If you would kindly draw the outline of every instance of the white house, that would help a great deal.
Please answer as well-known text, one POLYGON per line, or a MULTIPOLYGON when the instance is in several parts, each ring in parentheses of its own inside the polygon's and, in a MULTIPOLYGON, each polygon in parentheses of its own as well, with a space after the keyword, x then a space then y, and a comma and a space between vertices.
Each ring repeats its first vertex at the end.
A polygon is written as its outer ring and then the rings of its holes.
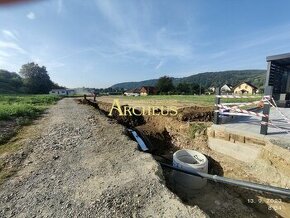
POLYGON ((208 90, 213 93, 215 92, 215 87, 209 87, 208 90))
POLYGON ((52 89, 49 93, 49 94, 54 95, 74 95, 75 93, 76 92, 72 89, 52 89))
POLYGON ((226 84, 221 87, 221 92, 224 93, 228 93, 232 92, 232 87, 233 89, 232 85, 228 84, 226 84))
POLYGON ((140 89, 132 89, 125 91, 124 94, 126 96, 140 96, 140 89))

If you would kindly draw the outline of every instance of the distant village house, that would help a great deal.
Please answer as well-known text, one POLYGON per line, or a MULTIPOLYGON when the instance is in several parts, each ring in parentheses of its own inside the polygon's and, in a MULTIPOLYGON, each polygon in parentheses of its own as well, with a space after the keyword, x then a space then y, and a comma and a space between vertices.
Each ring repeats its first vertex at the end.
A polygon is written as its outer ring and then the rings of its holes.
POLYGON ((157 88, 152 86, 142 86, 141 88, 131 89, 124 92, 124 95, 127 96, 144 96, 157 94, 157 88))
POLYGON ((75 90, 71 89, 52 89, 49 93, 49 94, 54 95, 73 95, 75 94, 75 90))
POLYGON ((229 84, 226 84, 221 87, 221 92, 224 93, 231 93, 233 88, 233 86, 229 84))
POLYGON ((209 92, 213 92, 211 93, 215 92, 216 88, 214 87, 210 87, 208 88, 209 92))
POLYGON ((140 94, 140 90, 138 89, 130 89, 124 92, 125 97, 126 96, 139 96, 140 94))
POLYGON ((241 83, 234 88, 234 93, 237 94, 256 94, 258 89, 257 87, 247 82, 243 82, 241 83))
POLYGON ((153 95, 157 94, 157 88, 152 86, 144 86, 142 87, 141 87, 140 91, 140 95, 142 96, 153 95))

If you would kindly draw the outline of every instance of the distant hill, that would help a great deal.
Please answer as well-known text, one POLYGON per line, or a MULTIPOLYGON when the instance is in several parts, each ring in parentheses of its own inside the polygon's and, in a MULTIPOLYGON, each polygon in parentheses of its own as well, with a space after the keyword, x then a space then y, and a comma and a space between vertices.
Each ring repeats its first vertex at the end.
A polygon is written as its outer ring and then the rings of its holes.
POLYGON ((120 89, 122 88, 127 89, 131 89, 138 88, 142 86, 155 86, 158 80, 159 79, 152 79, 150 80, 146 80, 138 82, 125 82, 116 84, 110 87, 111 88, 116 89, 120 89))
MULTIPOLYGON (((237 85, 238 83, 246 81, 249 82, 258 87, 262 87, 264 85, 266 74, 266 70, 229 70, 231 71, 209 72, 201 73, 192 75, 187 77, 177 78, 173 78, 174 86, 181 82, 202 84, 201 85, 206 88, 211 87, 219 87, 225 84, 237 85)), ((159 79, 153 79, 137 82, 125 82, 116 84, 110 87, 112 88, 117 89, 127 89, 138 88, 142 86, 155 86, 158 80, 159 79)))

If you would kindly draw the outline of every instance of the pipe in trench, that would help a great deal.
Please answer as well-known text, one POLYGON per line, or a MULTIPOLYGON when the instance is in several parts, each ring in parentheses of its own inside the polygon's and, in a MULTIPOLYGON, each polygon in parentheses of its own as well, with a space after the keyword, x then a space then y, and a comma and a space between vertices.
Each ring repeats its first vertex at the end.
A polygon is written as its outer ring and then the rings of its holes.
MULTIPOLYGON (((257 191, 260 191, 274 194, 282 196, 284 196, 290 199, 290 190, 288 189, 277 187, 264 185, 262 184, 254 183, 246 181, 233 179, 205 173, 194 171, 196 172, 190 172, 173 166, 165 163, 159 162, 161 166, 174 170, 190 175, 208 179, 209 180, 216 182, 232 185, 241 187, 257 191)), ((149 153, 146 145, 143 141, 143 146, 140 150, 143 150, 143 152, 149 153), (145 145, 145 150, 144 148, 145 145)), ((134 137, 138 142, 136 135, 139 137, 139 140, 144 141, 136 134, 134 137)), ((129 131, 133 136, 132 132, 134 131, 130 130, 129 131)), ((149 139, 148 142, 150 143, 149 139)), ((139 141, 138 144, 140 143, 139 141)))
MULTIPOLYGON (((190 175, 208 179, 209 180, 216 182, 232 185, 249 189, 257 191, 260 191, 269 193, 277 195, 284 196, 288 198, 290 198, 290 190, 288 189, 277 187, 260 184, 246 181, 228 178, 220 176, 214 175, 209 174, 196 171, 194 172, 190 172, 159 161, 157 162, 159 162, 161 166, 177 171, 190 175)), ((148 149, 142 138, 140 138, 136 132, 132 130, 128 130, 134 137, 138 143, 141 151, 148 153, 148 149), (139 142, 138 140, 142 141, 143 146, 140 146, 139 142), (133 131, 136 134, 132 134, 133 131), (144 151, 144 145, 146 149, 144 151)), ((148 139, 147 142, 151 143, 148 139)), ((164 157, 160 155, 157 156, 160 156, 164 158, 164 157)))
POLYGON ((249 182, 246 181, 233 179, 210 174, 194 171, 196 172, 190 172, 173 166, 165 163, 159 162, 161 166, 174 170, 190 175, 197 176, 203 178, 205 178, 212 181, 226 184, 233 185, 253 190, 265 192, 274 194, 287 197, 288 198, 290 198, 290 190, 278 187, 271 186, 260 184, 249 182))

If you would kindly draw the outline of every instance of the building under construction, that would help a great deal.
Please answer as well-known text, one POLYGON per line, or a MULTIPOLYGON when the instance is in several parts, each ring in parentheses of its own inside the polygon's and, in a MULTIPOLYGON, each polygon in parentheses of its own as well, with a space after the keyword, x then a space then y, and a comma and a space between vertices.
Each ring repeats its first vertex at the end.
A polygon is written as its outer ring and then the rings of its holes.
POLYGON ((268 64, 266 82, 265 87, 270 86, 274 87, 273 88, 273 97, 277 103, 279 107, 290 107, 290 52, 285 54, 276 55, 272 56, 268 56, 267 59, 268 64))

